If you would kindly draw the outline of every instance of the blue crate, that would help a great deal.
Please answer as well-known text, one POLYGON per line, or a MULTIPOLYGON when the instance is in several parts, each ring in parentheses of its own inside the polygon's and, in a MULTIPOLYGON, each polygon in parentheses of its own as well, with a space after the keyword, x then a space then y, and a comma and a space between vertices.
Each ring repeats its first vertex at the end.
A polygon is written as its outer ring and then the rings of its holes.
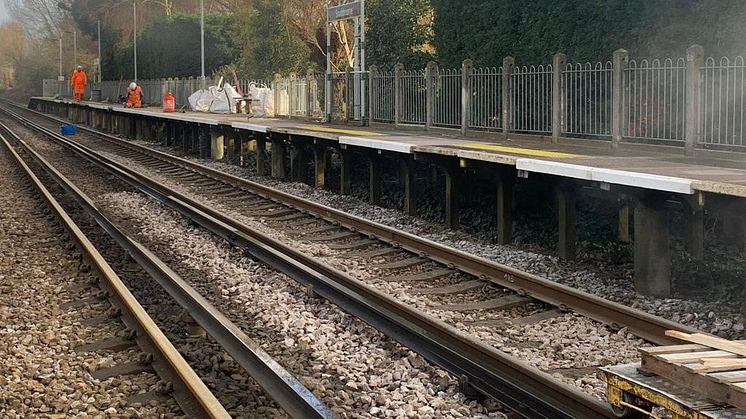
POLYGON ((77 130, 76 125, 70 124, 65 124, 60 126, 60 131, 62 135, 67 136, 73 136, 75 135, 77 130))

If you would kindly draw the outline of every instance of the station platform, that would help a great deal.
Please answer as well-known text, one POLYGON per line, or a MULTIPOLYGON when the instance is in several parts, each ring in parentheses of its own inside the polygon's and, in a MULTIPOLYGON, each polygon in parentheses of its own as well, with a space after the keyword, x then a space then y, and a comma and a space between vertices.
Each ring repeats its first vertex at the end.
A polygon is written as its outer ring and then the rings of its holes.
MULTIPOLYGON (((208 114, 189 111, 164 114, 159 108, 126 108, 118 104, 91 102, 75 102, 76 105, 115 113, 134 114, 153 118, 211 126, 225 126, 257 133, 277 134, 334 141, 341 146, 350 146, 403 154, 427 154, 514 166, 519 171, 549 175, 659 191, 691 195, 698 191, 746 198, 746 154, 717 152, 702 156, 685 156, 682 149, 671 147, 630 147, 613 151, 607 141, 577 139, 571 143, 552 143, 550 139, 539 140, 518 134, 509 134, 507 139, 500 133, 486 133, 480 137, 459 135, 456 131, 451 132, 442 130, 427 132, 419 128, 395 129, 389 126, 357 127, 346 125, 333 125, 286 119, 249 118, 245 115, 227 114, 208 114)), ((38 97, 31 101, 73 104, 72 101, 38 97)))
POLYGON ((618 210, 617 224, 619 241, 634 243, 634 286, 640 294, 664 297, 672 295, 673 251, 671 244, 670 211, 678 211, 684 221, 677 229, 684 230, 686 250, 694 259, 703 260, 705 253, 705 220, 715 218, 728 238, 746 251, 746 154, 699 149, 694 156, 687 156, 683 148, 623 143, 613 150, 609 141, 561 138, 556 144, 550 138, 517 134, 487 133, 465 136, 454 130, 430 130, 404 126, 374 125, 370 127, 324 124, 292 119, 263 119, 234 114, 222 115, 191 112, 163 113, 160 108, 129 109, 117 104, 78 102, 48 98, 33 98, 28 107, 127 138, 148 140, 183 149, 184 153, 235 164, 252 161, 258 174, 308 183, 318 188, 328 187, 332 155, 339 160, 337 186, 341 195, 352 194, 353 176, 357 185, 367 185, 367 196, 370 204, 381 205, 384 171, 396 179, 403 196, 401 208, 407 215, 418 216, 417 188, 426 187, 443 188, 438 204, 443 206, 445 227, 458 229, 462 211, 479 204, 474 198, 472 186, 481 182, 494 188, 495 202, 494 242, 498 244, 511 244, 516 196, 515 187, 526 180, 533 180, 551 189, 554 196, 546 196, 547 206, 556 211, 558 257, 573 260, 577 254, 577 202, 582 199, 603 200, 618 210), (418 165, 426 165, 435 175, 424 178, 417 176, 418 165))

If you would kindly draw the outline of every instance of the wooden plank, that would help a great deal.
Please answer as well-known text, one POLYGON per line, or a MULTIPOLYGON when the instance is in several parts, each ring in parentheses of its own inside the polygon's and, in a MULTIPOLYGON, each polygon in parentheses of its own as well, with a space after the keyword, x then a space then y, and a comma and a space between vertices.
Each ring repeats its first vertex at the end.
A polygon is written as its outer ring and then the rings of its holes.
POLYGON ((699 362, 704 358, 727 358, 731 357, 735 358, 736 356, 726 351, 716 350, 711 350, 711 351, 687 353, 654 355, 654 357, 663 361, 680 363, 681 364, 695 362, 699 362))
POLYGON ((716 382, 729 384, 732 383, 737 383, 746 382, 746 370, 738 370, 736 371, 732 371, 713 373, 706 375, 716 382))
POLYGON ((654 355, 672 353, 692 352, 703 351, 707 351, 711 349, 711 348, 704 345, 694 344, 683 344, 681 345, 655 346, 651 347, 640 347, 639 352, 643 354, 654 355))
POLYGON ((438 279, 455 273, 457 272, 449 269, 436 269, 436 270, 421 272, 416 274, 401 276, 394 276, 382 278, 386 281, 391 282, 421 281, 425 281, 438 279))
POLYGON ((670 330, 665 332, 666 336, 672 337, 693 343, 704 345, 708 346, 712 348, 730 352, 737 355, 746 356, 746 344, 699 333, 689 334, 677 331, 670 330))
POLYGON ((692 372, 703 374, 723 372, 731 371, 735 368, 731 365, 709 365, 698 362, 694 363, 682 364, 682 367, 692 372))

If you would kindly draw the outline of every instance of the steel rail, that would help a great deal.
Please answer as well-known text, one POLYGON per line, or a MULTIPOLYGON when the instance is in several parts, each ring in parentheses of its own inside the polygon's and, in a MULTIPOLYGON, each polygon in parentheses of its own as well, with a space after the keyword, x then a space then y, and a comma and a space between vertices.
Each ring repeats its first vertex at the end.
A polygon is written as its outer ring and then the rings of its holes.
MULTIPOLYGON (((337 223, 346 228, 376 237, 382 241, 477 277, 559 308, 572 311, 605 324, 618 328, 626 327, 634 334, 656 345, 669 345, 681 343, 680 340, 666 336, 665 330, 679 330, 688 333, 697 333, 696 329, 671 321, 535 275, 419 237, 415 235, 301 198, 191 161, 124 141, 116 137, 85 127, 79 128, 115 144, 199 173, 233 186, 318 216, 326 221, 337 223)), ((63 122, 63 120, 30 109, 20 108, 46 118, 63 122)))
POLYGON ((10 134, 43 170, 70 194, 88 214, 92 216, 100 226, 178 302, 189 314, 241 367, 245 369, 280 407, 294 418, 336 418, 333 412, 327 407, 309 390, 270 356, 255 342, 161 260, 144 246, 126 234, 104 215, 91 199, 6 126, 0 122, 0 127, 10 134))
POLYGON ((5 137, 0 134, 0 139, 17 164, 26 174, 39 194, 72 238, 91 267, 104 282, 104 286, 113 305, 122 311, 122 320, 129 329, 136 331, 136 340, 142 349, 152 354, 154 361, 153 367, 162 378, 171 380, 175 391, 174 396, 185 414, 201 417, 218 418, 230 418, 228 413, 155 323, 94 246, 20 156, 13 148, 5 137))
POLYGON ((335 303, 341 308, 362 319, 384 333, 458 376, 472 388, 495 399, 524 417, 531 418, 587 418, 614 417, 610 408, 599 400, 555 379, 550 375, 539 370, 467 335, 442 321, 397 301, 393 298, 272 238, 255 231, 249 227, 232 219, 84 146, 69 140, 49 130, 10 112, 31 127, 69 148, 74 152, 184 215, 233 244, 245 249, 250 256, 283 272, 298 281, 311 287, 313 292, 335 303))

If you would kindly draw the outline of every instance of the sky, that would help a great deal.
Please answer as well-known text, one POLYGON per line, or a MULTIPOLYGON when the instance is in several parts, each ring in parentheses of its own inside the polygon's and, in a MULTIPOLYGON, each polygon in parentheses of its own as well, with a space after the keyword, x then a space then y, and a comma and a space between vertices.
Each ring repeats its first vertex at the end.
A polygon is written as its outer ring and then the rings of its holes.
POLYGON ((0 24, 2 24, 10 20, 5 2, 4 0, 0 0, 0 24))

